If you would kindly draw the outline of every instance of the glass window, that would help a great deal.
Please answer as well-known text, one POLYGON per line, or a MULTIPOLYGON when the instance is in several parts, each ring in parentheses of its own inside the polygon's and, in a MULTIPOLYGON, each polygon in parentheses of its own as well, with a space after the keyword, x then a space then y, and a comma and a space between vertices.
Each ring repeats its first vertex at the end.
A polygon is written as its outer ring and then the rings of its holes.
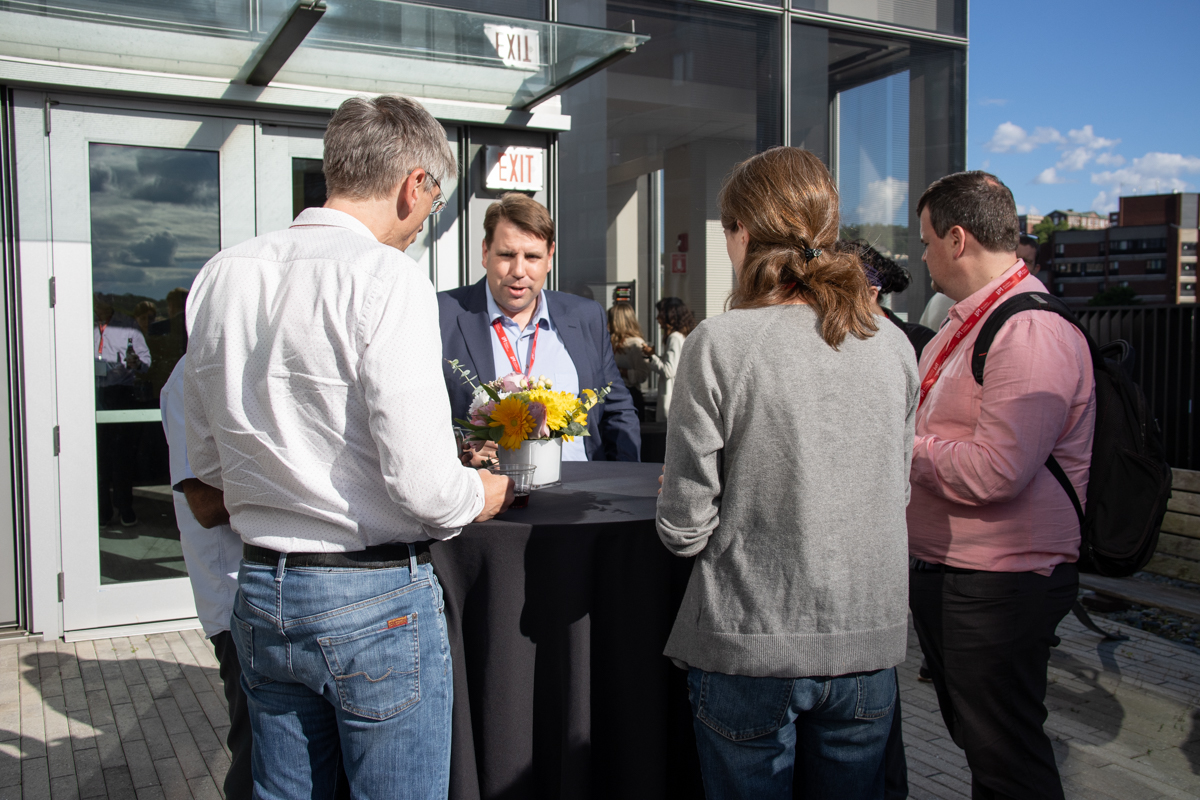
POLYGON ((89 147, 91 243, 94 323, 91 353, 95 371, 101 578, 101 584, 186 577, 174 512, 166 443, 158 413, 160 391, 186 347, 184 308, 190 285, 199 269, 220 249, 219 156, 217 152, 90 143, 89 147))
POLYGON ((562 257, 557 260, 558 288, 610 304, 613 285, 635 282, 634 303, 645 334, 652 341, 656 326, 648 310, 659 296, 682 297, 698 319, 722 311, 733 277, 716 208, 717 191, 733 164, 782 141, 779 16, 680 2, 608 2, 606 18, 599 18, 591 0, 560 0, 562 22, 618 28, 633 20, 637 34, 650 34, 652 43, 562 95, 563 112, 572 116, 572 129, 559 135, 559 234, 562 257))
POLYGON ((1160 273, 1165 271, 1165 259, 1150 259, 1145 262, 1145 269, 1146 273, 1160 273))
POLYGON ((966 36, 966 0, 792 0, 792 8, 816 11, 962 36, 966 36))
POLYGON ((842 235, 847 238, 862 238, 912 271, 915 280, 905 294, 891 298, 894 309, 917 319, 932 292, 920 256, 919 223, 913 210, 921 193, 934 180, 965 167, 964 139, 965 115, 962 99, 965 88, 965 58, 961 50, 797 23, 792 25, 791 144, 807 148, 823 158, 835 176, 841 195, 842 235))
POLYGON ((541 20, 545 19, 545 11, 546 3, 542 0, 409 0, 421 4, 479 12, 503 16, 509 16, 541 20))

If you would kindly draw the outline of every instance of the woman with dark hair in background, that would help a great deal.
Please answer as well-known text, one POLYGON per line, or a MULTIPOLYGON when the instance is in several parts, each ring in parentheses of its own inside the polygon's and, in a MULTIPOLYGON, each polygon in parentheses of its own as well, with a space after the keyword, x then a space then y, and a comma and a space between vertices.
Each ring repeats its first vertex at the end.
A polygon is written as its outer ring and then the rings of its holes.
POLYGON ((632 397, 639 421, 644 421, 645 401, 640 386, 650 376, 650 368, 643 352, 645 342, 636 315, 631 304, 627 302, 616 302, 608 309, 608 326, 615 360, 622 378, 632 397))
POLYGON ((667 422, 673 393, 676 374, 684 341, 696 325, 692 313, 685 303, 678 297, 667 297, 656 302, 657 320, 665 339, 665 354, 660 358, 649 343, 642 348, 650 366, 662 379, 659 384, 656 421, 667 422))
POLYGON ((863 800, 884 798, 884 755, 897 693, 894 666, 905 659, 908 634, 907 611, 908 559, 906 515, 918 382, 912 347, 894 326, 878 323, 871 291, 857 257, 834 251, 839 228, 838 195, 828 172, 817 156, 798 148, 778 147, 741 162, 727 179, 717 199, 736 282, 727 313, 701 322, 683 349, 672 407, 656 526, 669 551, 696 560, 664 654, 686 668, 705 793, 709 799, 789 800, 795 796, 863 800))
POLYGON ((876 313, 884 315, 905 333, 913 347, 918 361, 926 344, 936 335, 935 331, 918 323, 904 321, 882 303, 883 298, 890 294, 903 292, 911 283, 911 274, 894 261, 878 252, 873 246, 862 240, 849 241, 843 240, 837 243, 838 251, 855 255, 859 258, 868 281, 874 291, 876 313))

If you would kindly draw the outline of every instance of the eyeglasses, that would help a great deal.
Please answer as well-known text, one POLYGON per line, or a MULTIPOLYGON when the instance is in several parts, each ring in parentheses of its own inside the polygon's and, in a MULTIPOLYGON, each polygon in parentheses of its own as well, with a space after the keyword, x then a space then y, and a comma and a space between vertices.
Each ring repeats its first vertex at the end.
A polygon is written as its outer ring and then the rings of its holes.
POLYGON ((430 173, 425 171, 429 178, 438 189, 439 196, 433 200, 431 207, 430 214, 437 214, 445 207, 447 202, 443 194, 439 181, 430 173))

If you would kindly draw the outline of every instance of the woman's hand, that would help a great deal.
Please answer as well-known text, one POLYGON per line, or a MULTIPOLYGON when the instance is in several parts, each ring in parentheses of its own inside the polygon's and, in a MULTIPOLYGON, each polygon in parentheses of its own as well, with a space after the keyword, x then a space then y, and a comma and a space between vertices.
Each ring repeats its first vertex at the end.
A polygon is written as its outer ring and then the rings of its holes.
POLYGON ((653 347, 649 344, 643 344, 642 349, 643 354, 648 357, 653 356, 655 352, 653 347))
POLYGON ((662 473, 658 478, 659 486, 658 495, 661 495, 662 489, 665 473, 665 463, 663 466, 662 473))

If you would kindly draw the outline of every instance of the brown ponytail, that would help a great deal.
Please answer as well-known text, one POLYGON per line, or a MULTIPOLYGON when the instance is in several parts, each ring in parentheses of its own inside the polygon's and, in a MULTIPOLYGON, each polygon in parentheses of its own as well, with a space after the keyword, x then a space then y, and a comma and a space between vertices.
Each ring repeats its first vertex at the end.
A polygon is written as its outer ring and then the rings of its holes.
POLYGON ((848 334, 864 340, 877 331, 869 285, 857 257, 836 251, 839 230, 838 195, 827 169, 813 153, 794 147, 775 147, 738 164, 726 180, 718 197, 722 225, 733 231, 740 222, 750 235, 747 253, 728 303, 729 308, 760 308, 800 299, 812 306, 820 321, 822 338, 836 350, 848 334))

